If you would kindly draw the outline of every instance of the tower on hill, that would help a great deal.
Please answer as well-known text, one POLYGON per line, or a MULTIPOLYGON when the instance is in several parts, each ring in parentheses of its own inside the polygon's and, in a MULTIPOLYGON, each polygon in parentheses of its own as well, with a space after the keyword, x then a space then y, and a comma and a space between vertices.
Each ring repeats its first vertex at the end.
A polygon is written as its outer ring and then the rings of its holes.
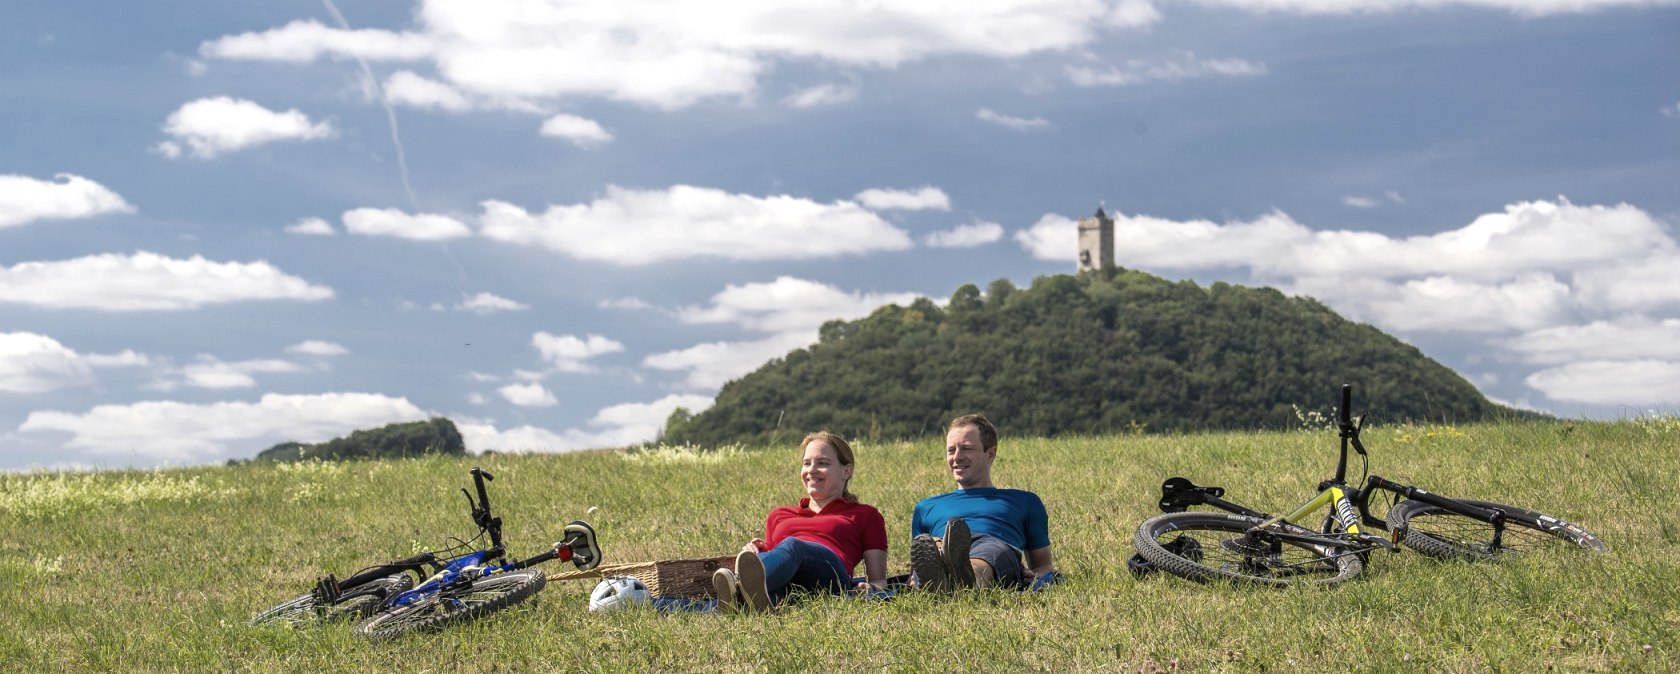
POLYGON ((1079 219, 1077 223, 1078 231, 1078 264, 1077 271, 1082 272, 1103 269, 1112 269, 1114 265, 1114 222, 1100 206, 1093 216, 1079 219))

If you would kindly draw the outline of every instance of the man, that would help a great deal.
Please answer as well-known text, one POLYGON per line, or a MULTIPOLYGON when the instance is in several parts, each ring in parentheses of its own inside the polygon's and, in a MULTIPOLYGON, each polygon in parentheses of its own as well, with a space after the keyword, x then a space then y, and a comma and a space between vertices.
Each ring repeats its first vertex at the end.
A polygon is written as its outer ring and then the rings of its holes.
POLYGON ((919 586, 932 590, 998 587, 1021 589, 1043 585, 1055 580, 1045 507, 1036 494, 1022 490, 996 488, 990 472, 997 453, 997 431, 991 422, 979 413, 956 417, 949 426, 946 442, 946 462, 958 489, 922 500, 915 506, 911 523, 911 563, 919 586))

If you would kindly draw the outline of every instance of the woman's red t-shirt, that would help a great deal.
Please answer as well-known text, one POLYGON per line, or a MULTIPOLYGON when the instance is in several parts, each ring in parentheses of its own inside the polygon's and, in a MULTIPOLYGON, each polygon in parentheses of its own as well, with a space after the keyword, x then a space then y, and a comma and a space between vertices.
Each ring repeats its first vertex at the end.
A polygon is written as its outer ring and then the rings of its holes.
POLYGON ((795 538, 823 545, 836 553, 850 571, 855 573, 855 568, 866 550, 887 550, 887 538, 884 518, 876 508, 865 504, 853 503, 840 499, 830 502, 820 513, 809 510, 809 498, 802 498, 798 506, 784 506, 776 508, 768 514, 765 530, 765 550, 771 549, 787 538, 795 538))

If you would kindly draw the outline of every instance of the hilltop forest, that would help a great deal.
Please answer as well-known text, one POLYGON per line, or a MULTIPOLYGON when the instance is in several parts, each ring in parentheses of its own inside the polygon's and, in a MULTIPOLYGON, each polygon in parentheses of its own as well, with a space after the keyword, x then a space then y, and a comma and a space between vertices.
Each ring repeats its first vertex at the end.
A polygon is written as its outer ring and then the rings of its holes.
POLYGON ((885 305, 863 319, 825 323, 816 344, 789 353, 722 387, 713 406, 697 415, 680 408, 669 417, 663 441, 701 445, 782 443, 823 428, 850 438, 910 438, 942 433, 949 419, 970 412, 985 412, 1006 435, 1025 436, 1226 429, 1279 429, 1299 426, 1297 407, 1331 416, 1343 382, 1355 386, 1354 413, 1372 411, 1374 420, 1458 423, 1521 413, 1490 402, 1462 377, 1414 348, 1370 326, 1348 321, 1313 299, 1287 297, 1276 290, 1215 283, 1210 288, 1122 269, 1037 278, 1029 288, 1018 288, 1005 278, 992 282, 984 293, 971 283, 957 289, 945 308, 924 297, 907 306, 885 305))

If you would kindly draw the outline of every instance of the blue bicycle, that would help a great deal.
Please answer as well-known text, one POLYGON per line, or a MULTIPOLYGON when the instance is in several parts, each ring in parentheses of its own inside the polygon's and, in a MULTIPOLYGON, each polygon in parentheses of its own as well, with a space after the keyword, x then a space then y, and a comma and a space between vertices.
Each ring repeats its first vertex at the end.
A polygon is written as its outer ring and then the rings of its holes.
POLYGON ((332 575, 321 577, 311 591, 255 615, 250 623, 285 623, 296 625, 313 622, 361 619, 353 631, 373 639, 390 639, 413 631, 434 631, 507 608, 534 596, 547 582, 543 571, 530 567, 553 560, 569 561, 582 571, 597 567, 602 557, 593 528, 586 522, 574 521, 565 526, 563 538, 550 549, 528 559, 509 561, 502 537, 502 519, 493 514, 485 483, 495 478, 477 466, 471 470, 478 498, 463 489, 479 532, 471 541, 461 541, 445 551, 429 552, 366 568, 341 581, 332 575), (478 550, 476 544, 488 536, 490 547, 478 550), (452 553, 465 549, 471 551, 457 555, 452 553))

